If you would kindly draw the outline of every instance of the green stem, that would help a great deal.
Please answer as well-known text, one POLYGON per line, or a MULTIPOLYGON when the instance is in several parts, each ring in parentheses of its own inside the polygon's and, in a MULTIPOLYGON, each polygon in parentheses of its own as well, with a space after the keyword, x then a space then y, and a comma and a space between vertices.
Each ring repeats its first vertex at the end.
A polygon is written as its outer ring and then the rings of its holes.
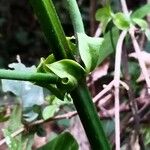
POLYGON ((86 85, 85 83, 81 83, 71 94, 72 97, 81 121, 84 128, 87 136, 91 145, 91 148, 94 150, 110 150, 110 147, 106 137, 102 126, 100 120, 100 118, 98 117, 96 109, 93 103, 90 95, 86 85))
POLYGON ((55 84, 59 82, 59 77, 56 76, 56 75, 48 73, 38 73, 28 72, 24 72, 12 70, 8 70, 0 69, 0 79, 4 79, 17 80, 27 81, 36 82, 41 82, 39 83, 43 82, 44 83, 55 84))
POLYGON ((84 33, 85 32, 83 23, 81 15, 77 4, 76 0, 66 0, 66 5, 69 12, 69 14, 71 18, 75 32, 78 33, 76 32, 80 33, 84 33))
POLYGON ((60 22, 53 4, 51 0, 29 0, 38 18, 45 35, 47 39, 48 43, 52 49, 56 59, 59 60, 65 58, 69 58, 74 59, 73 54, 72 56, 71 51, 70 49, 67 41, 63 30, 60 22))
MULTIPOLYGON (((71 94, 72 98, 77 110, 84 128, 85 130, 90 143, 93 150, 100 150, 98 149, 105 150, 110 150, 110 147, 107 139, 104 132, 103 128, 101 124, 100 118, 98 117, 96 109, 92 101, 92 99, 90 95, 86 85, 85 82, 84 83, 80 83, 80 84, 71 94)), ((74 28, 75 34, 80 33, 84 33, 84 29, 82 20, 81 16, 76 0, 67 0, 68 5, 68 9, 74 28)))
MULTIPOLYGON (((106 137, 103 130, 99 117, 98 117, 96 109, 92 101, 92 99, 86 86, 85 82, 83 82, 72 92, 71 93, 74 103, 79 115, 88 138, 90 143, 93 150, 100 150, 98 149, 105 150, 110 150, 110 148, 106 137)), ((57 17, 56 12, 53 6, 52 1, 53 0, 30 0, 33 7, 43 28, 44 32, 49 32, 45 34, 50 44, 53 48, 54 55, 56 59, 57 60, 66 58, 72 58, 67 56, 65 52, 65 47, 69 44, 65 43, 61 43, 61 46, 57 47, 59 43, 57 42, 61 40, 67 41, 63 39, 64 37, 64 33, 63 36, 60 34, 60 30, 62 30, 62 28, 59 29, 58 26, 60 26, 60 24, 57 17), (48 39, 51 39, 54 35, 54 39, 50 40, 48 39), (60 57, 56 56, 59 55, 60 57), (46 6, 49 5, 51 6, 46 6)), ((84 29, 80 13, 78 7, 76 3, 76 0, 69 0, 67 1, 68 3, 69 11, 71 14, 72 21, 75 29, 75 32, 84 32, 84 29)))

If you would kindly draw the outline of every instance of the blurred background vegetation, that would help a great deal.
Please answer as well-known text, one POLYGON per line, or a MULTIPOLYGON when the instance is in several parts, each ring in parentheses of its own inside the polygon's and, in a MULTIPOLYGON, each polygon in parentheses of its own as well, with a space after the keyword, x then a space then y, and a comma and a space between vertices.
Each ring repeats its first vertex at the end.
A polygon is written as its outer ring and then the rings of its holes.
MULTIPOLYGON (((41 57, 47 57, 51 51, 45 38, 42 32, 36 17, 33 13, 32 9, 29 4, 29 0, 0 0, 0 68, 8 68, 8 64, 16 61, 16 55, 20 55, 23 64, 29 66, 38 64, 41 57)), ((79 7, 81 12, 87 34, 93 36, 99 25, 99 24, 95 19, 95 14, 96 10, 103 6, 106 0, 78 0, 79 7)), ((65 0, 55 0, 54 2, 66 35, 67 36, 71 36, 74 34, 70 19, 68 14, 66 10, 66 7, 64 3, 65 0)), ((109 60, 113 63, 110 63, 109 70, 106 75, 102 78, 98 77, 98 81, 94 82, 94 89, 97 93, 92 93, 92 88, 90 89, 92 94, 94 97, 103 88, 103 84, 109 83, 112 79, 112 70, 114 69, 114 56, 109 60)), ((137 78, 137 75, 141 69, 137 68, 138 64, 137 62, 129 62, 129 71, 131 76, 135 77, 133 85, 136 91, 135 93, 135 97, 139 96, 136 89, 141 89, 137 91, 142 91, 143 85, 138 84, 134 85, 137 78)), ((138 8, 147 2, 146 0, 127 0, 127 5, 130 10, 134 10, 138 8)), ((121 10, 121 6, 119 0, 110 0, 113 12, 121 10)), ((113 130, 114 126, 113 122, 108 120, 108 122, 104 120, 104 124, 106 131, 113 130)), ((76 126, 74 125, 76 129, 74 133, 76 134, 80 132, 77 136, 81 137, 81 132, 79 129, 78 123, 75 119, 76 126)), ((59 127, 55 124, 53 128, 59 132, 63 130, 60 125, 63 122, 59 123, 59 127)), ((122 98, 126 101, 127 93, 121 92, 122 96, 123 94, 122 98)), ((145 41, 148 50, 150 47, 150 42, 145 41)), ((129 45, 127 46, 131 51, 131 44, 129 40, 129 45)), ((148 128, 143 128, 146 134, 148 128)), ((93 81, 89 79, 89 82, 93 83, 93 81)), ((129 136, 124 134, 123 136, 127 137, 129 136)), ((146 138, 149 139, 150 135, 146 138)), ((86 143, 85 141, 85 145, 89 145, 86 143)), ((98 112, 100 109, 98 107, 98 112)), ((113 141, 114 136, 112 136, 113 141)), ((83 149, 86 150, 86 148, 83 149)))
MULTIPOLYGON (((48 56, 50 50, 41 30, 38 23, 37 19, 34 15, 32 9, 29 4, 29 0, 0 0, 0 68, 6 68, 9 63, 16 61, 16 55, 19 54, 23 63, 30 66, 30 65, 37 64, 41 56, 48 56)), ((93 35, 95 31, 98 26, 95 20, 95 11, 103 5, 104 1, 96 0, 78 0, 79 5, 87 33, 93 35)), ((55 5, 67 36, 73 36, 73 31, 70 20, 66 11, 64 3, 64 0, 60 1, 61 0, 55 0, 55 5)), ((130 9, 134 9, 138 7, 146 1, 142 0, 131 0, 133 1, 128 0, 128 5, 130 9)), ((120 10, 120 5, 119 0, 111 0, 113 10, 120 10)))

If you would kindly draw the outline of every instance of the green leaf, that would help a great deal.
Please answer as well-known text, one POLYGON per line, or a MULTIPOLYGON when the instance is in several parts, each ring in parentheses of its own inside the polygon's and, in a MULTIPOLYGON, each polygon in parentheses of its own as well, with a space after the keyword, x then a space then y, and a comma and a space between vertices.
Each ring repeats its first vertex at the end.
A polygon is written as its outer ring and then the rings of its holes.
POLYGON ((73 137, 69 132, 66 132, 59 135, 59 136, 55 138, 51 141, 42 147, 37 150, 78 150, 78 145, 76 141, 73 137))
POLYGON ((148 28, 148 24, 145 20, 137 18, 133 18, 132 21, 139 26, 144 30, 148 28))
POLYGON ((37 68, 37 72, 40 72, 45 73, 45 72, 44 68, 46 64, 50 64, 56 61, 53 54, 49 55, 45 60, 45 58, 41 58, 40 62, 37 68))
POLYGON ((86 68, 86 70, 88 73, 95 69, 97 67, 99 58, 100 56, 101 51, 101 47, 103 40, 103 38, 96 38, 90 37, 83 33, 77 33, 78 39, 79 50, 82 61, 83 61, 86 68))
POLYGON ((150 14, 150 4, 147 4, 141 7, 131 14, 131 17, 134 18, 140 18, 138 19, 145 17, 149 12, 150 14))
POLYGON ((31 133, 25 134, 27 135, 22 135, 22 140, 21 143, 22 141, 22 146, 21 150, 32 150, 32 146, 34 142, 34 134, 30 132, 31 133))
POLYGON ((71 51, 72 51, 73 56, 74 55, 77 55, 78 51, 77 50, 77 45, 72 42, 71 40, 75 40, 75 37, 73 35, 72 37, 68 37, 66 38, 71 51))
POLYGON ((111 11, 110 5, 106 5, 105 7, 98 9, 95 16, 97 21, 100 21, 102 25, 102 31, 105 32, 105 30, 107 26, 107 25, 110 21, 112 17, 111 16, 112 12, 111 11))
POLYGON ((19 141, 18 142, 15 138, 11 137, 11 132, 10 132, 6 129, 4 129, 3 132, 6 140, 6 144, 7 144, 9 150, 22 150, 17 147, 21 147, 18 145, 20 144, 19 141))
POLYGON ((104 40, 101 47, 100 54, 98 62, 98 65, 112 53, 113 53, 117 43, 119 36, 119 32, 118 28, 115 27, 110 30, 112 31, 107 32, 104 36, 104 40))
POLYGON ((150 41, 150 29, 146 29, 145 32, 146 38, 147 36, 148 41, 150 41))
POLYGON ((47 64, 45 70, 46 68, 47 72, 51 71, 62 79, 60 83, 58 83, 58 87, 63 90, 63 89, 69 92, 70 91, 71 91, 77 86, 80 81, 85 75, 86 74, 84 69, 81 65, 76 62, 72 60, 67 59, 63 59, 63 60, 58 61, 51 64, 47 64))
POLYGON ((48 119, 54 116, 55 113, 59 110, 59 106, 57 105, 50 105, 46 107, 45 107, 42 113, 43 119, 47 120, 48 119))
POLYGON ((120 12, 113 15, 113 21, 116 26, 121 30, 127 30, 129 28, 130 24, 130 22, 126 15, 120 12))
POLYGON ((9 149, 12 150, 21 150, 21 135, 19 135, 14 138, 11 137, 11 134, 18 130, 18 129, 22 127, 21 119, 22 115, 22 110, 20 105, 16 105, 14 108, 9 120, 9 122, 7 126, 4 130, 3 133, 4 131, 4 135, 6 139, 6 143, 9 149))
POLYGON ((112 120, 103 120, 102 123, 104 130, 107 136, 107 137, 111 136, 112 132, 113 133, 115 129, 114 121, 112 120))

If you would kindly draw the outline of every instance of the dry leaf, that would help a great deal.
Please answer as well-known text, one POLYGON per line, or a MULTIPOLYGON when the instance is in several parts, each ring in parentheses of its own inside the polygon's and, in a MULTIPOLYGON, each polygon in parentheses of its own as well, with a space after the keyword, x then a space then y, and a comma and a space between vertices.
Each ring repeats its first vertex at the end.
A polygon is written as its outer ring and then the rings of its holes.
POLYGON ((108 70, 110 62, 109 64, 108 60, 107 62, 105 62, 101 65, 98 67, 97 66, 97 70, 96 68, 91 74, 91 78, 92 76, 93 81, 95 81, 104 76, 107 75, 108 70))

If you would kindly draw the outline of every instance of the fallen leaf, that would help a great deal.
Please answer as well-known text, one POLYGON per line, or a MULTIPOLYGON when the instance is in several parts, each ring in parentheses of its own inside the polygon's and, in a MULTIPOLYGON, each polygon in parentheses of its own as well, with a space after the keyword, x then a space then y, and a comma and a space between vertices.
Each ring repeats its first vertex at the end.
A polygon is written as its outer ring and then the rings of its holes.
POLYGON ((91 74, 93 81, 95 81, 104 76, 107 75, 108 69, 110 64, 109 61, 107 61, 105 62, 98 67, 96 67, 98 68, 94 70, 91 74))

